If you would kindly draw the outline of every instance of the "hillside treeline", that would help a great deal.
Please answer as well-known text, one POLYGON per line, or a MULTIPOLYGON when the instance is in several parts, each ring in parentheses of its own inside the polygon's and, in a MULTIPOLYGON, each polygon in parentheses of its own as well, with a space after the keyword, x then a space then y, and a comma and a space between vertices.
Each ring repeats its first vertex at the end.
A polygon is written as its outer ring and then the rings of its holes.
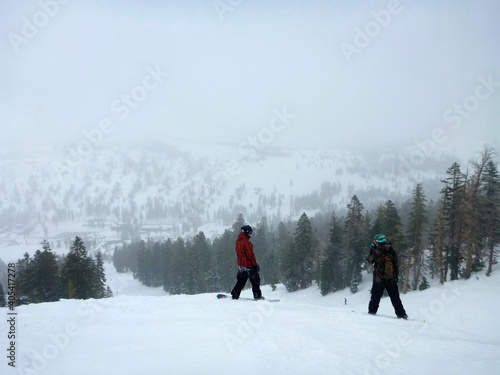
POLYGON ((44 240, 42 244, 42 250, 37 250, 32 258, 27 252, 23 258, 17 261, 15 267, 15 294, 17 298, 17 304, 24 304, 57 301, 61 299, 78 299, 101 298, 113 296, 110 288, 106 286, 103 257, 100 252, 94 257, 89 256, 81 238, 76 237, 67 255, 60 257, 53 252, 48 241, 44 240))
POLYGON ((427 201, 422 184, 416 184, 411 199, 398 206, 390 199, 374 210, 367 211, 356 195, 352 196, 345 215, 340 216, 334 211, 330 215, 320 214, 310 217, 304 212, 297 221, 281 221, 276 228, 270 228, 265 217, 257 224, 247 223, 241 213, 231 227, 210 242, 202 231, 191 238, 169 239, 161 242, 147 241, 133 242, 115 250, 113 261, 118 272, 131 271, 137 279, 146 285, 154 287, 161 286, 171 294, 193 294, 206 292, 229 291, 235 283, 236 268, 235 241, 241 227, 246 224, 254 226, 253 244, 261 269, 262 284, 283 283, 289 291, 306 288, 317 282, 323 295, 349 286, 351 292, 356 292, 364 271, 368 266, 365 261, 370 244, 376 234, 385 234, 400 253, 401 263, 400 280, 404 290, 426 289, 429 279, 436 278, 442 283, 460 278, 468 278, 474 273, 485 269, 488 276, 492 271, 492 265, 496 263, 496 247, 500 241, 500 178, 492 149, 485 148, 478 159, 469 163, 465 171, 457 162, 447 169, 438 202, 427 201))

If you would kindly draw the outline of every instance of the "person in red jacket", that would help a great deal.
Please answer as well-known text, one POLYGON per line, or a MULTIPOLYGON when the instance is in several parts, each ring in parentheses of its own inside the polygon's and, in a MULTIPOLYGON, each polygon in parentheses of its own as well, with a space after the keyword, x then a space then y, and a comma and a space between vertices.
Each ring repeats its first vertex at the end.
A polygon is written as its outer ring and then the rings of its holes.
POLYGON ((250 279, 254 299, 264 299, 264 298, 260 289, 260 274, 259 276, 260 267, 256 259, 253 249, 253 244, 249 241, 253 231, 250 225, 246 225, 241 228, 241 232, 238 236, 236 243, 237 264, 238 266, 237 280, 236 284, 231 292, 232 299, 238 299, 242 290, 244 287, 248 279, 250 279))

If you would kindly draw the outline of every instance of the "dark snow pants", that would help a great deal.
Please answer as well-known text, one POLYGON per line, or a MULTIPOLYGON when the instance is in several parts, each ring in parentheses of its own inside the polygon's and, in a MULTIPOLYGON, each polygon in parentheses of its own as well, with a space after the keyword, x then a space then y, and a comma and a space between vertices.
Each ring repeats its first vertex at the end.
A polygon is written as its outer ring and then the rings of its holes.
POLYGON ((249 278, 252 286, 253 297, 257 299, 262 297, 262 293, 260 289, 260 283, 259 266, 257 265, 250 268, 238 267, 237 280, 236 284, 231 292, 232 298, 234 299, 238 299, 242 290, 249 278))
POLYGON ((384 290, 387 290, 393 306, 397 317, 404 317, 406 313, 399 296, 398 285, 396 280, 385 280, 381 283, 373 282, 371 293, 371 299, 369 303, 368 312, 371 314, 376 314, 378 310, 380 300, 383 295, 384 290))

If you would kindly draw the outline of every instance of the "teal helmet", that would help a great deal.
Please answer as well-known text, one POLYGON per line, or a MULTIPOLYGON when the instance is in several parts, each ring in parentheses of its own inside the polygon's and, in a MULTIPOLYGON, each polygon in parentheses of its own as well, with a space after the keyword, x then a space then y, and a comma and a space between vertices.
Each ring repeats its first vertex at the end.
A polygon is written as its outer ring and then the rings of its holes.
POLYGON ((387 240, 385 235, 379 234, 375 236, 374 242, 377 243, 385 243, 387 240))

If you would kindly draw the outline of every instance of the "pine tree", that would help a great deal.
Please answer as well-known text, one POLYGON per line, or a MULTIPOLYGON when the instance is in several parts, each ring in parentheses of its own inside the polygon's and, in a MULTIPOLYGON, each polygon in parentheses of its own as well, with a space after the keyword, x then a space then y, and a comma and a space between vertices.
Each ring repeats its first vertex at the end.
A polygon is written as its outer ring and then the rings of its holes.
POLYGON ((34 281, 33 290, 34 288, 33 302, 50 302, 59 300, 60 291, 59 290, 60 282, 59 271, 56 256, 52 251, 48 241, 45 239, 42 243, 43 253, 39 250, 36 251, 33 259, 33 283, 34 281))
POLYGON ((24 304, 25 303, 29 303, 33 300, 35 292, 34 289, 34 271, 33 262, 29 254, 25 253, 23 258, 19 260, 16 265, 16 294, 17 298, 22 300, 24 304))
POLYGON ((219 271, 217 260, 214 252, 212 247, 210 260, 207 266, 206 274, 206 292, 216 292, 221 291, 221 287, 219 271))
POLYGON ((370 227, 370 231, 369 235, 370 239, 374 239, 377 234, 383 234, 384 232, 384 222, 385 212, 383 207, 379 206, 375 214, 375 219, 370 227))
POLYGON ((261 272, 260 276, 262 285, 268 283, 269 268, 268 264, 269 256, 269 230, 266 217, 262 217, 261 221, 259 223, 256 227, 253 233, 252 237, 252 241, 255 254, 258 261, 261 267, 261 272))
POLYGON ((95 262, 93 280, 94 282, 92 294, 93 294, 93 298, 98 298, 96 299, 104 298, 106 294, 106 279, 105 274, 104 263, 102 254, 99 250, 96 255, 95 262))
POLYGON ((74 242, 69 252, 66 257, 61 274, 61 279, 62 293, 66 298, 85 299, 96 297, 93 294, 93 289, 95 273, 94 262, 88 255, 83 242, 80 237, 76 237, 74 242))
POLYGON ((197 272, 198 268, 197 264, 198 259, 196 257, 196 250, 192 241, 186 239, 185 246, 186 255, 183 259, 185 263, 184 266, 186 269, 185 273, 182 276, 184 288, 182 292, 184 294, 192 295, 197 293, 197 291, 200 286, 198 283, 198 276, 197 272))
POLYGON ((343 230, 341 222, 333 215, 330 226, 330 230, 328 238, 328 242, 325 255, 326 259, 322 262, 320 278, 320 287, 322 295, 324 295, 345 288, 344 273, 342 265, 342 245, 343 241, 342 234, 343 230))
POLYGON ((106 286, 106 290, 104 296, 104 298, 111 298, 113 297, 113 293, 111 289, 108 284, 108 286, 106 286))
POLYGON ((349 284, 351 292, 354 293, 358 291, 358 286, 362 278, 362 266, 365 260, 365 252, 367 240, 366 231, 364 224, 364 217, 363 213, 364 209, 363 205, 359 200, 355 194, 347 206, 348 210, 344 226, 344 249, 347 253, 345 256, 347 260, 346 280, 349 284))
POLYGON ((428 289, 430 286, 429 282, 428 282, 426 277, 424 276, 423 275, 422 280, 418 287, 418 290, 422 291, 428 289))
POLYGON ((163 242, 161 247, 163 254, 161 265, 161 280, 162 280, 161 284, 164 290, 168 291, 171 284, 171 278, 172 276, 170 267, 172 263, 173 255, 173 248, 171 239, 170 238, 163 242))
POLYGON ((123 273, 127 271, 127 263, 128 263, 125 258, 125 247, 121 249, 120 249, 116 246, 114 250, 112 259, 114 267, 118 273, 123 273))
POLYGON ((241 232, 241 226, 242 228, 245 224, 245 220, 244 217, 242 213, 239 213, 235 222, 232 226, 232 229, 233 233, 238 234, 241 232))
POLYGON ((190 246, 190 261, 191 265, 189 268, 189 272, 192 276, 188 276, 188 282, 190 286, 189 294, 196 294, 206 292, 206 281, 208 274, 210 263, 210 255, 209 246, 205 236, 204 232, 200 231, 194 238, 192 243, 190 246))
POLYGON ((463 257, 461 250, 463 237, 464 217, 464 210, 465 180, 465 176, 462 172, 458 163, 454 163, 445 173, 449 176, 442 181, 445 185, 441 192, 443 199, 443 208, 446 220, 446 232, 447 236, 446 240, 445 251, 446 257, 445 261, 450 270, 450 278, 452 281, 458 279, 459 275, 461 261, 463 257))
POLYGON ((492 270, 492 266, 495 261, 496 256, 495 252, 495 248, 500 242, 500 176, 496 164, 491 159, 486 165, 483 177, 483 184, 484 204, 482 210, 482 214, 485 220, 486 248, 488 252, 488 259, 487 276, 491 275, 492 270))
POLYGON ((278 243, 281 253, 281 273, 283 278, 283 282, 287 290, 291 292, 299 290, 301 286, 301 265, 298 253, 296 249, 294 238, 286 228, 283 222, 280 222, 278 229, 278 243))
POLYGON ((439 278, 440 284, 443 284, 446 280, 446 266, 444 257, 446 245, 446 218, 444 210, 443 205, 440 203, 436 212, 436 217, 432 233, 433 243, 433 247, 434 269, 437 273, 439 278))
POLYGON ((486 217, 484 216, 482 208, 485 203, 484 195, 482 194, 484 175, 487 165, 492 159, 494 154, 493 149, 485 146, 479 160, 471 162, 473 173, 466 181, 466 186, 464 190, 464 201, 463 205, 464 219, 465 260, 466 262, 463 274, 464 278, 469 278, 473 270, 478 271, 484 267, 484 263, 482 257, 483 238, 487 236, 486 230, 487 226, 485 221, 486 217))
POLYGON ((307 215, 303 213, 298 221, 294 236, 295 242, 295 247, 300 269, 300 288, 304 289, 312 285, 314 266, 314 243, 311 223, 307 215))
POLYGON ((277 272, 279 275, 279 281, 284 283, 288 290, 297 290, 298 288, 294 288, 288 289, 286 281, 289 276, 290 265, 291 261, 287 258, 289 258, 291 253, 293 257, 293 237, 285 225, 283 221, 280 221, 277 229, 275 237, 273 246, 273 250, 277 257, 278 270, 277 272))
POLYGON ((165 249, 162 243, 158 242, 153 242, 151 251, 152 259, 152 284, 155 288, 163 285, 164 277, 164 259, 166 255, 165 249))
POLYGON ((183 238, 179 237, 173 244, 174 253, 170 272, 172 273, 172 283, 168 291, 169 293, 174 294, 189 294, 189 289, 188 280, 190 261, 189 263, 187 252, 187 246, 186 242, 183 238))
POLYGON ((387 237, 390 242, 397 243, 399 247, 404 239, 401 232, 402 226, 401 219, 399 215, 398 211, 394 203, 389 199, 385 204, 383 211, 383 216, 382 220, 383 226, 382 234, 383 234, 387 237))
POLYGON ((300 275, 301 265, 298 260, 298 256, 295 244, 291 236, 283 245, 282 262, 281 260, 282 268, 283 282, 287 290, 287 291, 291 292, 299 290, 301 286, 301 273, 300 275))
MULTIPOLYGON (((426 208, 425 204, 426 200, 422 185, 418 183, 413 193, 413 197, 411 203, 411 211, 409 215, 409 221, 407 233, 410 250, 410 259, 413 259, 414 263, 413 272, 413 290, 417 290, 420 282, 420 278, 424 262, 425 230, 427 221, 426 208)), ((405 284, 404 292, 406 292, 406 286, 405 284)), ((409 259, 409 266, 412 263, 409 259)))

